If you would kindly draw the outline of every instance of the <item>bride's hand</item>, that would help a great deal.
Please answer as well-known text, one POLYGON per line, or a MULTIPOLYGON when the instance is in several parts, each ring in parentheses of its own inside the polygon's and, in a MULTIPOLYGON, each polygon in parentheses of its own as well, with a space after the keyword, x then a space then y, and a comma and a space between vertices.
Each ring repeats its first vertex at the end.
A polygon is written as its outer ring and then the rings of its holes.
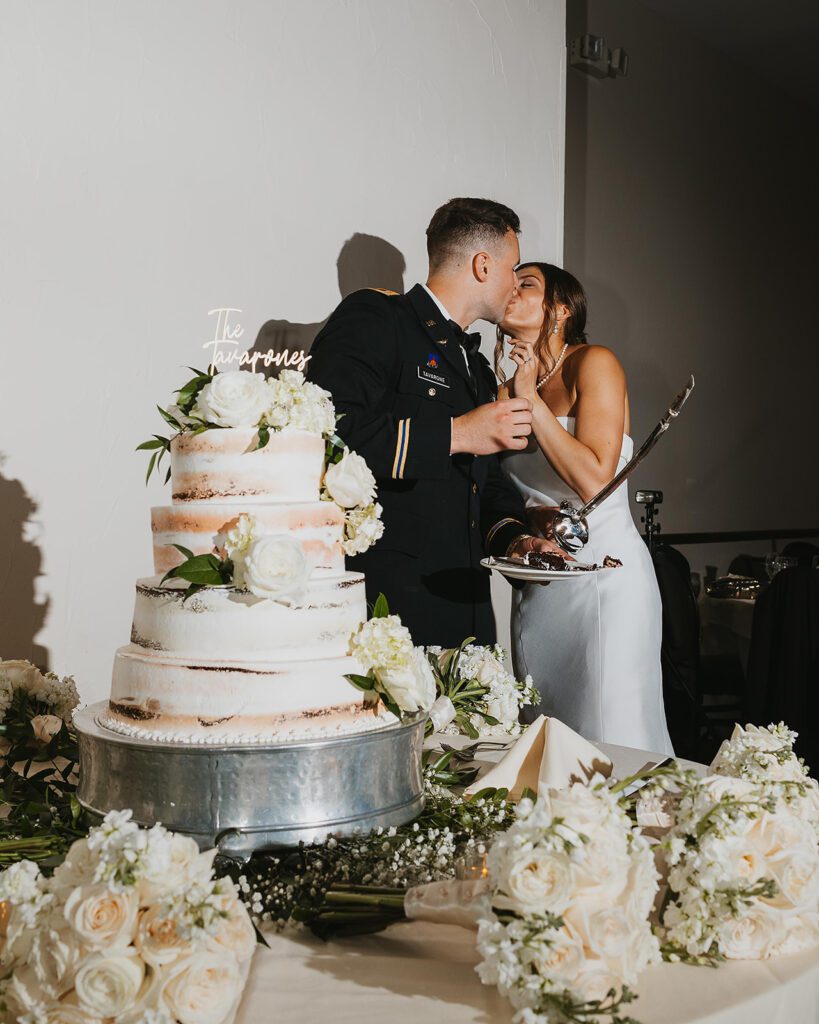
POLYGON ((553 539, 553 525, 555 516, 559 509, 555 507, 538 506, 527 509, 529 522, 532 531, 545 538, 553 539))
POLYGON ((535 356, 533 343, 511 338, 512 347, 509 356, 516 364, 517 368, 510 383, 515 397, 525 397, 533 401, 537 394, 538 361, 535 356))

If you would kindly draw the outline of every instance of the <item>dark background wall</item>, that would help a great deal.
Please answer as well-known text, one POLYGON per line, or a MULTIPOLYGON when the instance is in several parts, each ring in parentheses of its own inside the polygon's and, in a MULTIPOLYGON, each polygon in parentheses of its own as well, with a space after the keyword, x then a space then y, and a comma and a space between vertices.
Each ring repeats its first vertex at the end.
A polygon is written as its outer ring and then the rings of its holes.
MULTIPOLYGON (((660 521, 668 532, 798 527, 819 522, 819 474, 816 469, 818 371, 816 313, 817 165, 813 154, 818 125, 815 93, 787 72, 801 35, 787 19, 801 7, 743 4, 736 25, 751 17, 779 18, 762 61, 744 60, 752 52, 722 52, 724 24, 709 32, 707 5, 694 3, 687 23, 667 15, 686 6, 655 0, 568 0, 567 39, 586 33, 605 36, 608 47, 624 47, 630 59, 628 77, 598 80, 568 68, 564 263, 586 286, 590 302, 590 339, 614 348, 627 368, 632 405, 632 432, 638 442, 647 433, 692 370, 698 385, 684 413, 635 477, 635 486, 660 488, 666 493, 660 521), (787 28, 789 50, 777 42, 787 28), (779 82, 776 61, 784 62, 779 82)), ((686 548, 693 570, 713 562, 723 571, 739 549, 765 551, 766 544, 686 548)), ((742 37, 762 41, 766 26, 748 24, 742 37)))

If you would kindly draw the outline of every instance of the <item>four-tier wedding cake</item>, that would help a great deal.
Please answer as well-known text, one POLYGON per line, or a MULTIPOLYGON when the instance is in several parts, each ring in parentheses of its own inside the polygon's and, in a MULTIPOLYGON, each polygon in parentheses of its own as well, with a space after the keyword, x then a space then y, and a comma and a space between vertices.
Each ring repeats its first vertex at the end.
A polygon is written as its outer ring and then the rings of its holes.
POLYGON ((362 551, 382 533, 373 478, 362 458, 334 444, 335 415, 328 395, 293 371, 284 371, 277 380, 243 372, 199 375, 179 392, 179 404, 162 413, 177 433, 170 439, 157 436, 141 447, 153 449, 150 471, 168 453, 173 504, 151 509, 155 576, 137 580, 131 642, 116 652, 109 705, 100 720, 107 728, 136 737, 185 743, 272 743, 366 731, 396 723, 383 703, 373 703, 345 677, 363 669, 348 653, 350 638, 367 617, 363 575, 345 571, 344 552, 362 551))

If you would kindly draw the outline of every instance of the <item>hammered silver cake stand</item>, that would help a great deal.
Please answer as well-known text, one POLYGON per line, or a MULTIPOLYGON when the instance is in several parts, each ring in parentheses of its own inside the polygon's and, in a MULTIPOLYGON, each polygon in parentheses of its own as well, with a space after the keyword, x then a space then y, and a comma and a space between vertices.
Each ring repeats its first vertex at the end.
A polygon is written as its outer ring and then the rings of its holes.
POLYGON ((418 714, 391 727, 338 737, 268 745, 180 745, 123 736, 106 728, 99 719, 108 702, 101 702, 82 709, 74 717, 80 756, 79 802, 95 818, 113 809, 132 809, 134 822, 148 826, 160 822, 170 829, 192 836, 203 849, 215 846, 226 855, 244 860, 256 851, 295 846, 300 842, 402 824, 417 816, 423 807, 421 758, 426 714, 418 714))

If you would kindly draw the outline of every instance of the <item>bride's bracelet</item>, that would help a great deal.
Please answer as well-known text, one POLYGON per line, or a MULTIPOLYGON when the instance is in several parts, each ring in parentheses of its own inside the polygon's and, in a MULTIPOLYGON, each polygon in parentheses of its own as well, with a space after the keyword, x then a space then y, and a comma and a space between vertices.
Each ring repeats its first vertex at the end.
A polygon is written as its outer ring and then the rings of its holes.
MULTIPOLYGON (((524 533, 515 537, 508 546, 505 553, 505 557, 509 558, 513 550, 518 543, 523 540, 527 540, 532 541, 536 540, 535 535, 524 533)), ((528 550, 532 550, 531 544, 528 550)))

